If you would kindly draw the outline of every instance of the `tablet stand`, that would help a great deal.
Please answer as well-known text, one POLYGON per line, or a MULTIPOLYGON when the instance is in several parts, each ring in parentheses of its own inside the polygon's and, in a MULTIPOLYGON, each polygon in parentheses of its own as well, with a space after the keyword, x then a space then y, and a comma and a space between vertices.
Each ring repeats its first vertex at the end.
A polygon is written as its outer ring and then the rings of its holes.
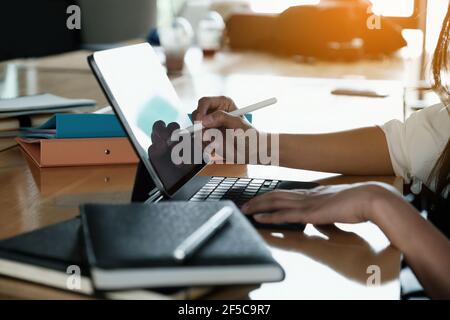
POLYGON ((137 169, 131 200, 133 202, 145 202, 151 198, 155 198, 160 192, 157 188, 144 164, 140 161, 137 169))

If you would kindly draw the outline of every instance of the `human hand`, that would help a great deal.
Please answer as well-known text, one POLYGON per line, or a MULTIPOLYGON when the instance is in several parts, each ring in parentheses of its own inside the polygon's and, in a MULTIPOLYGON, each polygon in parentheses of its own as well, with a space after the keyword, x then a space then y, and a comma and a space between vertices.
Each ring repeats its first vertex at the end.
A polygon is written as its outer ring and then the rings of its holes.
POLYGON ((204 97, 199 100, 197 109, 192 113, 194 121, 201 121, 205 128, 214 128, 221 129, 219 128, 232 129, 241 129, 245 131, 248 129, 253 128, 250 123, 246 121, 243 117, 229 115, 229 113, 238 109, 232 99, 224 96, 220 96, 218 97, 204 97))
MULTIPOLYGON (((198 107, 193 113, 193 117, 194 121, 201 121, 205 130, 204 135, 205 140, 212 141, 204 151, 216 162, 238 163, 242 164, 245 163, 258 164, 259 160, 259 141, 261 134, 248 122, 243 117, 229 115, 230 112, 238 110, 233 100, 227 97, 220 97, 205 97, 199 100, 198 107)), ((269 139, 265 134, 264 138, 269 139)))
POLYGON ((320 225, 338 223, 358 223, 370 220, 373 210, 373 203, 375 199, 386 198, 394 196, 399 197, 391 186, 379 183, 366 183, 362 184, 331 186, 323 186, 309 190, 279 190, 272 192, 253 198, 242 207, 243 214, 254 215, 254 219, 259 222, 267 224, 300 223, 306 224, 308 223, 320 225))
POLYGON ((152 128, 151 137, 152 143, 148 149, 148 155, 152 164, 165 183, 165 187, 175 185, 179 180, 181 178, 192 171, 193 166, 192 157, 190 161, 184 162, 174 161, 175 159, 172 154, 173 149, 177 142, 171 140, 172 134, 180 128, 179 124, 174 122, 167 124, 163 121, 155 121, 152 128))
POLYGON ((161 120, 154 122, 151 133, 152 144, 151 144, 148 151, 149 155, 154 157, 159 156, 170 154, 171 148, 171 139, 172 133, 180 128, 179 124, 174 122, 170 123, 166 126, 165 122, 161 120))

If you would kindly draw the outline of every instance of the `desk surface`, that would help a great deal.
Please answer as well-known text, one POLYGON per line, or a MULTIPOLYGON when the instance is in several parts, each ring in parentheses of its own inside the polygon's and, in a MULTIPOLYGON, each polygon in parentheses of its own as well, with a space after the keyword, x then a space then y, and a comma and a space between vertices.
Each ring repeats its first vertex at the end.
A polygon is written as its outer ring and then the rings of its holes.
MULTIPOLYGON (((372 61, 353 64, 319 64, 313 66, 260 54, 244 53, 225 53, 202 63, 197 51, 193 51, 188 58, 186 75, 172 80, 187 109, 202 95, 225 94, 235 97, 239 104, 251 103, 268 92, 280 98, 279 108, 290 117, 280 117, 280 111, 274 108, 261 111, 255 118, 255 124, 264 130, 292 132, 322 132, 378 124, 391 119, 403 117, 401 82, 371 82, 367 84, 391 88, 391 96, 386 99, 371 99, 332 97, 328 90, 335 84, 356 85, 355 80, 334 81, 323 79, 305 79, 293 78, 306 76, 340 78, 346 75, 357 75, 377 79, 400 79, 405 65, 402 61, 372 61)), ((388 241, 377 227, 369 223, 355 225, 339 225, 335 227, 318 228, 308 225, 304 233, 294 232, 261 231, 275 257, 286 270, 286 278, 283 282, 263 285, 257 288, 241 288, 233 287, 213 293, 210 298, 295 299, 335 298, 374 299, 398 299, 400 293, 399 278, 400 254, 388 241), (368 266, 378 265, 381 270, 381 286, 367 287, 368 266)), ((39 169, 26 159, 16 146, 0 151, 0 240, 70 218, 78 214, 78 204, 85 202, 129 202, 136 166, 112 166, 72 168, 39 169)), ((86 52, 24 62, 9 68, 17 74, 11 93, 30 94, 44 91, 76 98, 91 98, 97 100, 99 105, 106 105, 106 101, 84 62, 86 52)), ((376 180, 394 184, 400 188, 403 182, 393 177, 345 177, 332 174, 272 167, 229 165, 207 166, 200 174, 271 178, 308 181, 319 181, 324 184, 376 180)), ((81 298, 74 294, 0 277, 0 298, 81 298)), ((4 145, 12 142, 2 141, 4 145)))

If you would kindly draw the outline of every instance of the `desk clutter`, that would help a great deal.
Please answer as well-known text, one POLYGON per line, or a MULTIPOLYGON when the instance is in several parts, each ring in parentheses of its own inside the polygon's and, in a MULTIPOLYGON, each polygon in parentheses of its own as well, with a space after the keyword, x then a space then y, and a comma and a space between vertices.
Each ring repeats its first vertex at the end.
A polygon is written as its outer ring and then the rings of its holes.
POLYGON ((137 163, 138 159, 127 137, 115 115, 109 114, 57 114, 40 126, 22 128, 20 137, 15 139, 25 153, 40 167, 75 166, 112 164, 128 164, 137 163))
POLYGON ((273 258, 264 241, 231 201, 198 203, 168 202, 152 204, 106 205, 85 205, 80 208, 82 216, 8 239, 0 241, 0 274, 65 290, 73 290, 81 294, 100 297, 124 299, 176 298, 195 298, 210 291, 212 286, 259 284, 265 282, 282 281, 285 272, 273 258), (233 210, 231 216, 188 257, 181 262, 174 257, 175 250, 224 208, 233 210), (71 282, 74 271, 81 275, 78 282, 71 282))
POLYGON ((6 99, 0 99, 0 119, 15 117, 25 115, 44 114, 67 111, 75 109, 86 108, 90 108, 94 107, 96 103, 94 100, 84 99, 70 99, 46 93, 47 94, 42 94, 6 99))
POLYGON ((70 99, 46 93, 37 95, 23 96, 15 98, 4 99, 0 99, 0 135, 4 136, 9 132, 20 129, 22 127, 28 127, 40 125, 49 119, 54 114, 58 112, 70 112, 78 110, 87 111, 93 109, 97 103, 93 100, 85 99, 70 99))

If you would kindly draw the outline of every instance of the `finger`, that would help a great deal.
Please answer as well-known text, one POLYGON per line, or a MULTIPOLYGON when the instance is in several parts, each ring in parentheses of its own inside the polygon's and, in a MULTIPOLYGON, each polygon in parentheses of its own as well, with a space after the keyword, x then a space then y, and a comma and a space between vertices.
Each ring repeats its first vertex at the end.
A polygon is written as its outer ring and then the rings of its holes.
POLYGON ((203 97, 198 102, 198 104, 197 108, 195 112, 196 116, 194 119, 197 121, 201 121, 202 119, 208 112, 212 106, 212 104, 211 97, 203 97))
POLYGON ((273 201, 278 200, 296 200, 299 198, 298 197, 294 192, 286 190, 277 190, 275 191, 269 192, 259 196, 253 198, 246 203, 245 203, 241 209, 244 213, 247 213, 248 208, 254 207, 256 205, 261 202, 273 201))
POLYGON ((244 213, 248 215, 262 213, 276 212, 276 211, 292 209, 301 209, 306 205, 300 200, 281 199, 279 198, 274 200, 268 199, 261 201, 255 201, 250 204, 250 202, 246 207, 244 213))
POLYGON ((159 131, 164 131, 166 129, 166 125, 164 121, 160 120, 159 120, 157 121, 156 121, 153 125, 152 131, 161 132, 159 131))
POLYGON ((169 135, 176 130, 180 129, 180 125, 178 123, 174 122, 173 122, 168 124, 167 129, 169 133, 169 135))
POLYGON ((328 209, 323 206, 319 205, 319 201, 305 206, 302 208, 289 209, 276 211, 269 214, 261 214, 263 215, 256 214, 254 217, 256 221, 263 223, 297 223, 319 225, 328 225, 337 222, 335 218, 327 212, 329 208, 328 209))
POLYGON ((161 120, 157 120, 153 125, 151 134, 152 140, 153 142, 154 140, 152 139, 166 140, 167 138, 167 128, 165 122, 161 120))
POLYGON ((222 127, 230 129, 237 129, 242 128, 242 119, 239 117, 233 116, 223 111, 219 110, 212 113, 204 117, 202 122, 205 128, 220 128, 222 127))
POLYGON ((227 110, 225 97, 202 97, 198 102, 197 112, 197 116, 198 120, 200 120, 206 115, 216 110, 220 110, 221 109, 226 111, 227 110))
POLYGON ((161 136, 153 132, 151 136, 151 139, 152 143, 148 151, 151 152, 152 155, 157 156, 164 154, 167 149, 167 147, 166 140, 162 139, 161 136))
POLYGON ((151 139, 153 144, 164 144, 166 140, 165 141, 163 132, 155 130, 151 133, 151 139))
POLYGON ((298 210, 294 209, 290 209, 286 210, 283 210, 268 214, 258 214, 253 217, 258 222, 266 224, 274 224, 295 223, 300 223, 304 224, 308 223, 308 214, 305 214, 298 210))
POLYGON ((192 122, 199 121, 201 120, 197 119, 198 115, 198 111, 196 110, 195 109, 192 113, 192 122))

